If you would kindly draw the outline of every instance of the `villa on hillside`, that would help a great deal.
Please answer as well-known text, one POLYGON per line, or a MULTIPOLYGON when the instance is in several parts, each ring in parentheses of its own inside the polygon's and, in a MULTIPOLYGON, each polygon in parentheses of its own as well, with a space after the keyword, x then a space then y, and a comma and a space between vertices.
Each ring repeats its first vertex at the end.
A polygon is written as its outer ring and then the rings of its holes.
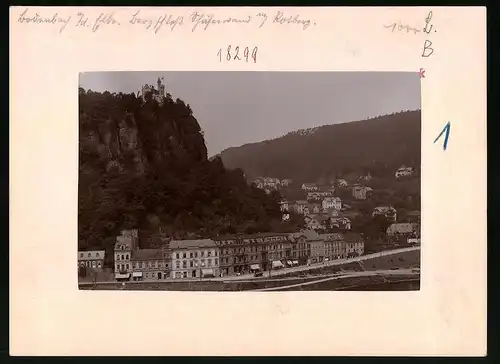
POLYGON ((338 197, 325 197, 322 202, 322 206, 324 210, 325 209, 333 208, 336 210, 341 210, 342 207, 342 203, 340 198, 338 197))
POLYGON ((307 191, 317 191, 318 189, 318 187, 316 183, 303 183, 301 187, 302 190, 307 191))
POLYGON ((407 176, 411 176, 413 173, 413 168, 411 167, 407 167, 403 165, 395 172, 395 177, 398 178, 407 176))
POLYGON ((362 200, 367 199, 365 198, 369 197, 373 190, 370 187, 358 185, 359 184, 356 184, 352 186, 352 194, 354 198, 362 200))
POLYGON ((374 217, 378 215, 381 215, 386 217, 388 221, 392 222, 396 222, 397 217, 397 213, 396 209, 390 206, 379 206, 381 207, 377 207, 373 210, 372 217, 374 217))

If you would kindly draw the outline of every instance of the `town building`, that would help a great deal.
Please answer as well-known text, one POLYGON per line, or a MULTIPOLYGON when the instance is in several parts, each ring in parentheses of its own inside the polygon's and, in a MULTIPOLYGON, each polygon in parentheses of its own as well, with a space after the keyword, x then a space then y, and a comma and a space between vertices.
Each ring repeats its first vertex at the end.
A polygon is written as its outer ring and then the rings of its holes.
POLYGON ((314 231, 317 230, 321 230, 326 229, 329 218, 326 214, 312 214, 314 215, 310 215, 306 216, 304 220, 305 220, 307 228, 314 231))
POLYGON ((410 176, 413 174, 413 168, 411 167, 407 167, 403 165, 395 172, 395 177, 398 178, 410 176))
POLYGON ((283 212, 289 212, 290 207, 290 203, 287 201, 285 200, 280 202, 280 210, 283 212))
POLYGON ((379 215, 385 216, 388 221, 392 222, 396 222, 397 218, 397 213, 396 209, 390 206, 380 206, 373 209, 372 217, 379 215))
POLYGON ((359 256, 364 254, 364 242, 360 234, 348 232, 344 233, 329 233, 320 235, 324 241, 325 251, 325 257, 328 257, 330 259, 343 259, 351 257, 359 256))
POLYGON ((348 232, 349 233, 342 233, 346 246, 346 255, 349 259, 349 257, 353 257, 360 256, 364 254, 364 242, 360 234, 348 232))
POLYGON ((388 236, 395 236, 410 235, 415 234, 415 232, 419 229, 419 225, 415 223, 393 223, 388 227, 386 232, 388 236))
POLYGON ((339 188, 344 188, 348 187, 348 182, 344 179, 338 179, 337 178, 336 183, 339 188))
POLYGON ((302 231, 294 233, 289 234, 289 238, 291 242, 291 252, 292 262, 296 262, 300 264, 305 264, 308 260, 311 255, 311 244, 309 240, 310 236, 306 235, 307 230, 302 230, 302 231))
POLYGON ((338 216, 334 217, 330 217, 330 227, 333 228, 337 228, 341 230, 351 230, 351 221, 348 217, 342 216, 338 216))
POLYGON ((322 208, 324 209, 328 209, 332 208, 336 210, 341 210, 342 206, 342 203, 340 198, 338 197, 325 197, 322 201, 322 208))
POLYGON ((327 197, 331 197, 333 193, 330 191, 312 191, 307 193, 307 200, 311 201, 319 201, 327 197))
POLYGON ((115 279, 120 279, 129 280, 131 275, 131 260, 132 252, 138 248, 138 230, 125 230, 121 231, 121 235, 117 236, 115 245, 114 250, 114 265, 115 279))
POLYGON ((306 237, 306 241, 310 246, 309 263, 319 263, 324 261, 325 255, 325 250, 324 241, 318 233, 312 230, 305 230, 304 233, 306 237))
POLYGON ((131 279, 135 281, 140 280, 155 280, 168 279, 170 278, 171 262, 168 245, 159 249, 138 249, 133 252, 130 260, 131 268, 131 279))
POLYGON ((352 194, 354 198, 362 200, 367 199, 365 198, 369 197, 373 190, 370 187, 358 185, 357 184, 352 186, 352 194))
POLYGON ((302 190, 307 191, 317 191, 318 189, 318 187, 316 183, 303 183, 301 187, 302 190))
POLYGON ((115 279, 120 280, 151 280, 168 279, 170 270, 170 259, 168 242, 163 238, 164 245, 158 249, 140 249, 138 242, 138 230, 124 230, 116 239, 114 250, 114 265, 115 279))
POLYGON ((260 233, 249 235, 241 235, 219 236, 214 238, 215 243, 219 249, 220 253, 220 272, 224 275, 242 274, 260 270, 267 270, 272 266, 272 262, 279 261, 282 263, 292 257, 291 243, 287 233, 260 233))
POLYGON ((299 200, 297 201, 296 201, 292 204, 290 204, 290 210, 297 214, 302 215, 308 211, 308 202, 304 200, 299 200))
POLYGON ((281 181, 281 186, 283 187, 287 187, 291 185, 293 181, 291 180, 293 179, 284 179, 282 180, 281 181))
POLYGON ((219 248, 214 240, 210 239, 200 239, 196 240, 173 240, 170 242, 171 266, 171 278, 175 279, 188 278, 200 278, 215 277, 220 275, 219 268, 219 248))
POLYGON ((102 270, 104 266, 105 250, 93 250, 91 251, 78 251, 78 267, 83 267, 90 268, 94 270, 102 270))

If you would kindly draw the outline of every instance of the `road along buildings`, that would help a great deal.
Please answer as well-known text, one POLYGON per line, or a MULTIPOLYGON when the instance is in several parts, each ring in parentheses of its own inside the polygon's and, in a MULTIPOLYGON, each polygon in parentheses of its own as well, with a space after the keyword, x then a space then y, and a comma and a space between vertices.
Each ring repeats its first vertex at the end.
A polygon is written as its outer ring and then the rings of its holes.
MULTIPOLYGON (((182 279, 200 279, 248 273, 305 264, 323 262, 325 258, 334 259, 363 254, 364 244, 359 235, 347 233, 318 234, 310 228, 292 233, 283 233, 237 234, 229 236, 217 236, 211 239, 185 240, 164 240, 159 249, 139 249, 137 230, 124 230, 116 239, 114 250, 114 278, 118 281, 126 281, 182 279)), ((104 250, 93 252, 79 252, 78 265, 92 265, 91 261, 96 261, 95 266, 103 266, 104 250)))

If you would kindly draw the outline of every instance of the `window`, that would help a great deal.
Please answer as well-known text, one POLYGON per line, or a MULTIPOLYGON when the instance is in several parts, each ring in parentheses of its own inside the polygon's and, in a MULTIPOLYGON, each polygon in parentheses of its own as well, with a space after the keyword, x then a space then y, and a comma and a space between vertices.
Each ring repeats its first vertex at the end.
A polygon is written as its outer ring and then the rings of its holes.
POLYGON ((145 268, 146 266, 145 262, 142 262, 142 268, 145 268))
POLYGON ((190 258, 193 258, 193 252, 190 252, 190 258))
POLYGON ((124 260, 124 255, 122 253, 121 258, 121 260, 124 260))
POLYGON ((214 264, 217 265, 218 265, 218 259, 215 259, 214 264))
POLYGON ((152 268, 152 263, 150 260, 148 263, 148 267, 151 268, 152 268))
POLYGON ((179 253, 176 253, 176 259, 179 259, 180 257, 179 253))
POLYGON ((126 258, 127 261, 129 259, 129 255, 127 253, 126 258))
POLYGON ((208 255, 206 256, 210 257, 212 252, 210 251, 208 251, 208 255))
POLYGON ((215 252, 215 256, 217 257, 218 256, 218 252, 216 250, 215 252))
POLYGON ((194 262, 192 261, 190 261, 190 267, 193 267, 194 266, 194 262))
POLYGON ((129 264, 126 264, 126 269, 129 270, 129 264))
POLYGON ((136 263, 133 263, 132 267, 133 265, 133 269, 136 269, 136 263))
POLYGON ((179 269, 180 267, 180 261, 176 261, 176 268, 179 269))
POLYGON ((205 261, 203 258, 201 261, 201 266, 204 266, 205 265, 205 261))
POLYGON ((201 257, 204 257, 206 255, 204 253, 206 252, 202 251, 201 252, 201 257))
POLYGON ((211 266, 212 264, 212 259, 208 259, 208 266, 211 266))
POLYGON ((115 266, 115 270, 117 270, 118 272, 119 268, 119 264, 116 264, 115 266))
POLYGON ((187 268, 187 261, 183 261, 183 268, 187 268))
POLYGON ((186 258, 187 256, 186 252, 183 253, 183 258, 186 258))
POLYGON ((198 252, 195 252, 194 255, 195 258, 198 258, 198 252))
POLYGON ((120 260, 120 255, 117 255, 116 258, 116 260, 120 260))
POLYGON ((98 267, 101 268, 102 264, 100 260, 97 264, 98 267))
POLYGON ((99 257, 99 253, 97 251, 96 256, 97 257, 99 257))

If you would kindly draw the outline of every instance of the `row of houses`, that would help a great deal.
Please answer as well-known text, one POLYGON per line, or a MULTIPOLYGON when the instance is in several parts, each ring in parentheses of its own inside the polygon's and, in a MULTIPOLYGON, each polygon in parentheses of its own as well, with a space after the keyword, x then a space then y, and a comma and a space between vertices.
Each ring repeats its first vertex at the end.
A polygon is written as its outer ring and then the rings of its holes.
MULTIPOLYGON (((117 238, 114 250, 114 272, 116 280, 157 280, 164 279, 203 278, 224 275, 232 275, 296 265, 320 262, 326 259, 339 259, 364 254, 364 243, 361 235, 352 233, 332 234, 319 234, 312 230, 305 230, 294 233, 266 233, 247 235, 218 236, 211 239, 187 240, 168 240, 160 249, 139 249, 137 230, 122 231, 117 238)), ((89 259, 96 262, 95 269, 102 269, 104 262, 104 251, 79 252, 78 267, 85 266, 89 259)))
POLYGON ((263 189, 264 190, 269 193, 269 192, 273 190, 277 190, 281 187, 287 187, 292 183, 292 179, 283 179, 281 180, 277 178, 273 177, 257 177, 253 182, 257 188, 263 189))
MULTIPOLYGON (((327 213, 331 211, 338 211, 342 209, 342 200, 338 197, 326 197, 321 200, 321 203, 308 201, 309 200, 285 201, 281 201, 280 208, 282 212, 292 212, 301 215, 307 215, 312 213, 316 214, 321 213, 327 213)), ((317 201, 316 199, 311 201, 317 201)))

